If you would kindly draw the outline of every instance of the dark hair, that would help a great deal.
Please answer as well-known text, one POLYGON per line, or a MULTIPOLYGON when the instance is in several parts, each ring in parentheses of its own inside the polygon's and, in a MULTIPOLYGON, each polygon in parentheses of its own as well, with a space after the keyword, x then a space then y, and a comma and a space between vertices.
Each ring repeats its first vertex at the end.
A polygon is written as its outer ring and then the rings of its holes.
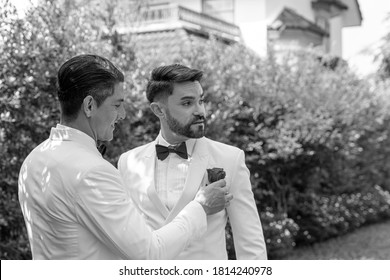
POLYGON ((99 107, 109 95, 110 97, 114 92, 114 88, 117 83, 124 82, 124 74, 107 59, 100 56, 87 54, 76 56, 65 62, 60 68, 58 72, 57 91, 61 107, 62 116, 68 119, 72 119, 76 118, 80 110, 83 101, 86 96, 91 95, 96 101, 99 107))
POLYGON ((177 64, 173 64, 171 65, 163 66, 155 68, 152 72, 146 88, 146 96, 151 104, 157 96, 158 99, 160 96, 169 95, 173 93, 173 87, 174 83, 177 83, 191 81, 200 81, 203 75, 202 71, 196 69, 192 69, 183 65, 177 64))

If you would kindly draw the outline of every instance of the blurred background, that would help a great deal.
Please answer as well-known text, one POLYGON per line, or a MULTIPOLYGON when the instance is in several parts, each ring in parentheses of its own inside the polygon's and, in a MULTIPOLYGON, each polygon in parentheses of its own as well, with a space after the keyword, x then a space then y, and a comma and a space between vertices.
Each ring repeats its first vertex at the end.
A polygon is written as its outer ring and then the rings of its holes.
MULTIPOLYGON (((203 89, 206 94, 206 108, 208 113, 207 134, 209 138, 244 149, 258 209, 262 221, 269 259, 390 259, 390 17, 390 1, 384 0, 98 0, 0 1, 0 259, 32 259, 27 235, 17 196, 18 173, 23 160, 32 149, 47 138, 51 127, 59 123, 59 109, 56 92, 56 74, 60 65, 73 56, 83 53, 94 53, 107 57, 126 73, 126 104, 127 118, 117 127, 114 140, 108 144, 107 159, 115 166, 121 152, 153 140, 159 131, 158 119, 150 112, 144 91, 151 69, 164 64, 181 63, 204 71, 203 89)), ((227 225, 229 259, 235 258, 231 232, 227 225)))

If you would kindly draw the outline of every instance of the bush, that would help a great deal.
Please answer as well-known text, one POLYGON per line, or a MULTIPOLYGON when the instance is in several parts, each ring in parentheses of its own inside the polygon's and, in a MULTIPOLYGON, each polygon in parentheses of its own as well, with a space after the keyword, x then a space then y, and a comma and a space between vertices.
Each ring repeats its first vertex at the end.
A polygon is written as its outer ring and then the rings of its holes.
MULTIPOLYGON (((263 232, 265 240, 268 257, 270 259, 276 259, 287 254, 292 251, 295 246, 296 246, 295 239, 299 229, 298 225, 294 221, 294 220, 287 217, 287 214, 281 213, 274 214, 273 209, 269 208, 265 212, 261 212, 260 218, 262 223, 263 232)), ((237 258, 236 257, 234 249, 233 237, 230 225, 228 222, 226 229, 227 239, 227 244, 228 258, 233 260, 237 258)))
MULTIPOLYGON (((205 70, 204 91, 209 93, 208 100, 209 121, 208 137, 237 146, 245 151, 247 164, 251 172, 255 195, 263 220, 268 217, 264 215, 270 207, 277 213, 285 213, 300 229, 296 236, 298 244, 309 243, 313 240, 319 241, 351 230, 366 223, 388 217, 383 211, 368 211, 361 210, 368 205, 367 195, 355 197, 356 204, 362 204, 360 211, 353 212, 359 222, 342 215, 342 211, 325 203, 313 203, 311 197, 331 197, 334 204, 340 197, 339 208, 354 209, 345 198, 360 194, 374 194, 377 199, 381 201, 381 207, 387 207, 382 193, 372 190, 372 186, 386 178, 387 171, 382 167, 386 160, 374 161, 373 156, 387 150, 383 140, 389 139, 385 126, 388 116, 386 103, 369 89, 369 84, 352 73, 345 64, 330 68, 319 61, 316 54, 306 51, 290 52, 278 62, 272 55, 264 60, 258 58, 242 46, 237 45, 225 47, 213 41, 200 45, 194 44, 191 52, 183 54, 183 63, 205 70), (299 209, 305 216, 299 215, 299 209), (348 224, 342 221, 348 219, 348 224)), ((287 249, 293 247, 284 243, 293 244, 294 237, 287 238, 279 232, 269 247, 270 256, 278 255, 277 249, 287 249)), ((263 222, 265 236, 273 236, 278 229, 263 222)), ((387 153, 380 158, 387 157, 387 153)))
POLYGON ((314 193, 301 195, 288 214, 293 216, 300 229, 296 237, 297 245, 308 244, 325 240, 351 231, 363 225, 390 218, 390 194, 379 186, 375 186, 372 190, 350 194, 346 194, 329 196, 320 196, 314 193))
MULTIPOLYGON (((17 199, 17 184, 18 172, 25 156, 48 135, 49 129, 59 121, 55 84, 57 70, 64 61, 79 53, 95 53, 106 56, 126 72, 126 106, 127 118, 117 127, 114 140, 108 146, 107 159, 115 165, 120 153, 153 140, 159 131, 158 121, 149 109, 144 93, 146 81, 152 68, 163 63, 179 62, 205 71, 203 86, 206 96, 206 108, 208 112, 207 136, 215 140, 234 145, 245 151, 247 164, 250 170, 256 202, 261 216, 270 257, 277 257, 290 250, 294 245, 313 242, 346 232, 363 224, 388 217, 388 208, 389 172, 390 138, 388 100, 388 83, 381 84, 383 94, 371 89, 367 81, 360 79, 342 63, 328 65, 322 60, 312 51, 294 51, 280 57, 271 52, 267 58, 261 59, 240 44, 226 46, 214 39, 200 43, 194 42, 172 61, 165 57, 141 57, 133 51, 130 39, 115 32, 115 1, 106 2, 106 8, 85 5, 76 9, 70 0, 64 7, 53 1, 47 1, 31 11, 21 20, 7 0, 0 0, 0 61, 2 68, 0 75, 0 171, 0 258, 31 258, 27 243, 27 238, 17 199), (381 185, 383 189, 373 189, 373 185, 381 185)), ((232 244, 228 241, 229 256, 233 257, 232 244)))
POLYGON ((123 64, 133 65, 128 61, 134 59, 130 54, 124 58, 115 53, 118 46, 100 37, 98 30, 94 29, 92 20, 84 22, 88 17, 88 11, 83 8, 79 9, 72 9, 60 6, 56 1, 45 1, 27 13, 24 18, 19 18, 15 9, 9 1, 1 0, 0 5, 0 62, 2 69, 0 76, 0 155, 0 228, 0 259, 27 259, 31 257, 23 219, 17 197, 18 174, 23 161, 30 151, 48 137, 50 129, 59 121, 59 112, 56 94, 56 80, 57 70, 64 61, 77 54, 84 53, 98 53, 105 56, 112 56, 123 64))
POLYGON ((266 211, 261 213, 261 218, 267 249, 269 259, 277 259, 291 252, 296 245, 295 239, 297 234, 299 230, 299 226, 295 222, 293 219, 287 217, 287 213, 282 213, 274 214, 271 209, 267 209, 266 211))

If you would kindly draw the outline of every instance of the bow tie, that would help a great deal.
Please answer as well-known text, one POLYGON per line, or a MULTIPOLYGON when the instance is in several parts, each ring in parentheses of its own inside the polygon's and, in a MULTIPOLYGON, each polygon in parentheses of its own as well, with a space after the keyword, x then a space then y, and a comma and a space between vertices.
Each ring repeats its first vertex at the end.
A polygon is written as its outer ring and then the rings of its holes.
POLYGON ((106 153, 107 147, 105 144, 104 144, 102 143, 98 145, 97 148, 99 152, 100 152, 103 157, 105 153, 106 153))
POLYGON ((185 142, 182 142, 182 143, 174 147, 168 147, 157 144, 156 146, 156 150, 157 156, 159 160, 163 160, 167 158, 170 152, 175 153, 184 159, 188 159, 187 149, 186 146, 185 142))

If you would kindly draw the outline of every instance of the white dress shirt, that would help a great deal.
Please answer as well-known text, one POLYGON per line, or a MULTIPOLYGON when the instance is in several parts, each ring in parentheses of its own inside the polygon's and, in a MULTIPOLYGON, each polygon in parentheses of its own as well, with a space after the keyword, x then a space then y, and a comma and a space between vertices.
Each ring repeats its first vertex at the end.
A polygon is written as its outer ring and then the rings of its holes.
POLYGON ((172 259, 181 252, 192 239, 201 236, 206 230, 206 215, 201 205, 193 201, 169 224, 153 232, 138 212, 127 188, 125 188, 117 169, 103 158, 96 148, 94 140, 86 134, 73 128, 58 125, 51 130, 50 137, 31 152, 22 165, 19 177, 19 199, 26 225, 32 252, 33 259, 172 259))
MULTIPOLYGON (((175 205, 180 198, 181 197, 188 173, 188 169, 192 159, 191 155, 195 144, 197 139, 190 139, 186 141, 188 159, 184 159, 175 153, 170 153, 166 159, 162 160, 156 160, 155 173, 155 177, 156 191, 160 199, 167 208, 168 210, 172 210, 175 205)), ((172 144, 168 143, 160 133, 157 139, 157 143, 166 147, 173 146, 172 144)))

